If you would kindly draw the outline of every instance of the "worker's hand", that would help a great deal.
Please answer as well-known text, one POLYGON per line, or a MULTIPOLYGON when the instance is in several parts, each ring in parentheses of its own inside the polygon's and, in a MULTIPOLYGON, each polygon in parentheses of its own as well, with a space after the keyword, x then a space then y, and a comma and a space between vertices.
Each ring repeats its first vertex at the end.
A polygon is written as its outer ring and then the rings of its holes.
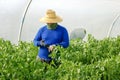
POLYGON ((40 45, 45 47, 49 47, 49 45, 45 44, 43 39, 42 41, 41 39, 40 44, 40 45))
POLYGON ((41 40, 40 43, 41 46, 45 46, 44 41, 45 40, 41 40))
POLYGON ((50 45, 48 48, 49 52, 52 52, 54 50, 55 46, 56 45, 50 45))

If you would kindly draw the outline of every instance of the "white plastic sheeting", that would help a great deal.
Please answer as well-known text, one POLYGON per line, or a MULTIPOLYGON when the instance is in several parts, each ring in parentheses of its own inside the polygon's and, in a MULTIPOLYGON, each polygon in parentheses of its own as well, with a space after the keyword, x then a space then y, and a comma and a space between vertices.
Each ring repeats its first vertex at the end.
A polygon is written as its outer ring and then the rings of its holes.
MULTIPOLYGON (((23 28, 21 36, 21 40, 26 41, 32 41, 37 31, 44 23, 40 23, 39 20, 42 16, 44 16, 47 9, 54 9, 58 15, 62 17, 64 21, 61 23, 59 23, 67 28, 69 33, 71 33, 74 29, 78 28, 82 28, 86 29, 87 34, 91 34, 96 37, 94 38, 101 39, 107 36, 108 32, 111 25, 116 17, 116 16, 120 14, 120 0, 51 0, 32 0, 32 2, 28 10, 24 21, 23 28)), ((10 40, 14 43, 17 43, 18 39, 19 32, 20 26, 24 12, 30 0, 0 0, 0 37, 5 39, 10 40)), ((119 33, 120 27, 120 18, 118 18, 112 30, 111 35, 111 36, 115 36, 120 35, 120 31, 119 33)))

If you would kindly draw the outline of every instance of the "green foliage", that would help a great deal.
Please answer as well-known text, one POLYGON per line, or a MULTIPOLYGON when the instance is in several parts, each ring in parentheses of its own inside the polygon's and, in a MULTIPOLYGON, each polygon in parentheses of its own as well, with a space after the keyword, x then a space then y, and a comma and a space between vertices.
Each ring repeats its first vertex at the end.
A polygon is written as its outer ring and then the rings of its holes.
POLYGON ((38 53, 38 48, 34 46, 32 42, 19 42, 19 44, 17 45, 12 45, 10 41, 6 41, 2 39, 0 39, 0 80, 65 80, 63 79, 70 80, 120 80, 120 36, 119 36, 115 38, 106 38, 102 40, 98 40, 96 39, 91 35, 89 35, 87 41, 83 41, 79 39, 75 39, 70 41, 70 46, 67 48, 63 48, 59 46, 56 47, 50 56, 54 59, 51 63, 52 64, 41 63, 40 61, 36 61, 36 57, 38 53))

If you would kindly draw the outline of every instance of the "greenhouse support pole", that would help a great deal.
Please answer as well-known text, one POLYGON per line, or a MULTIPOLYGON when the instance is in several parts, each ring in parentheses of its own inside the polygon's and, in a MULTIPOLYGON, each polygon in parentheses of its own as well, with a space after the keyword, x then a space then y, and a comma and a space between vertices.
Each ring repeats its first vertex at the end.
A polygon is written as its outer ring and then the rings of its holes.
POLYGON ((20 26, 18 38, 18 42, 22 41, 21 40, 21 38, 22 30, 23 26, 26 15, 27 12, 30 5, 32 1, 33 0, 30 0, 24 12, 20 26))
POLYGON ((117 20, 120 16, 120 13, 113 21, 110 27, 108 32, 107 37, 110 37, 111 32, 117 20))

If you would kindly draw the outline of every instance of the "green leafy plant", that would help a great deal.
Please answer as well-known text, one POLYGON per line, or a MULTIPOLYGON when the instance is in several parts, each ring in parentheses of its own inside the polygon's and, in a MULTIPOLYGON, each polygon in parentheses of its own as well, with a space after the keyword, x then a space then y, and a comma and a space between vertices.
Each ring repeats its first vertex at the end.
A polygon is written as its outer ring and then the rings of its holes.
POLYGON ((75 39, 70 41, 70 45, 67 49, 66 47, 65 49, 59 46, 56 47, 54 51, 50 55, 53 59, 52 63, 50 64, 43 63, 39 61, 36 61, 36 57, 38 53, 38 48, 34 46, 32 42, 22 42, 22 41, 17 45, 13 44, 9 41, 8 40, 0 39, 0 80, 65 80, 63 79, 70 80, 120 80, 120 36, 119 36, 115 38, 106 38, 102 40, 98 40, 93 37, 92 35, 88 35, 88 39, 87 41, 83 41, 80 39, 75 39))

